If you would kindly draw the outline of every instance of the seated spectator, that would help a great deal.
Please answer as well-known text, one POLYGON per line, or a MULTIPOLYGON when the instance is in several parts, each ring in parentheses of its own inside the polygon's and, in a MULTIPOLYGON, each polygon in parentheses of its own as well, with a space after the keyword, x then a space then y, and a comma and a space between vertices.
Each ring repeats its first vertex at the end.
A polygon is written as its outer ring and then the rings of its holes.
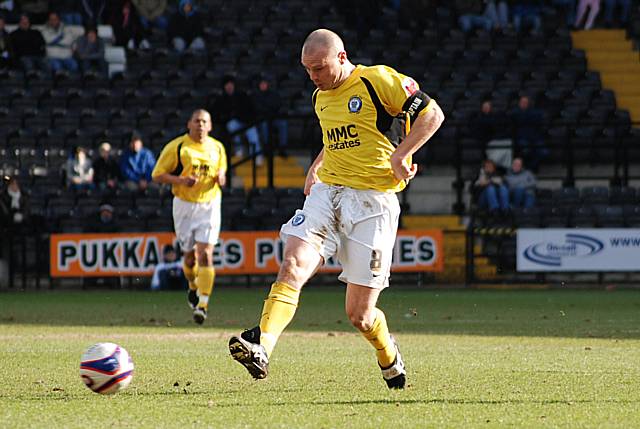
POLYGON ((51 69, 55 72, 62 69, 74 72, 78 70, 78 64, 72 55, 71 44, 73 43, 72 36, 67 29, 56 12, 50 12, 48 19, 42 30, 42 35, 46 44, 47 55, 51 69))
POLYGON ((604 0, 604 22, 607 27, 614 27, 614 21, 615 9, 619 7, 618 23, 624 27, 628 23, 631 9, 631 0, 604 0))
POLYGON ((26 72, 34 70, 49 71, 49 67, 46 58, 46 47, 44 39, 40 31, 31 28, 31 23, 28 15, 22 13, 17 29, 10 34, 10 42, 14 56, 24 71, 26 72))
POLYGON ((165 30, 168 28, 169 22, 168 18, 164 14, 167 7, 167 0, 132 0, 139 14, 142 25, 147 30, 153 27, 165 30))
POLYGON ((28 221, 30 212, 29 207, 29 198, 27 194, 22 191, 17 177, 13 176, 4 178, 7 184, 5 189, 0 193, 0 226, 12 226, 24 224, 28 221))
POLYGON ((109 5, 111 9, 111 16, 109 22, 113 29, 115 40, 115 44, 119 46, 125 47, 130 50, 139 49, 150 49, 151 45, 146 38, 146 31, 140 20, 137 10, 131 0, 115 0, 109 5))
POLYGON ((183 272, 182 261, 177 259, 177 254, 175 249, 170 245, 166 245, 163 249, 163 261, 157 265, 156 264, 151 282, 151 290, 186 290, 188 284, 183 272))
POLYGON ((509 203, 509 191, 503 182, 503 178, 497 173, 495 163, 488 159, 483 161, 482 167, 473 185, 473 193, 480 208, 487 210, 493 214, 498 214, 507 212, 510 208, 509 203))
POLYGON ((152 152, 148 149, 144 147, 141 135, 134 131, 131 138, 128 149, 123 152, 120 161, 120 170, 127 189, 134 191, 142 191, 146 190, 152 180, 151 174, 155 166, 156 160, 152 152))
POLYGON ((91 161, 87 156, 86 150, 82 147, 77 147, 74 152, 74 155, 67 160, 65 171, 66 175, 67 184, 69 188, 75 191, 80 191, 89 190, 94 188, 93 179, 94 172, 92 166, 91 161))
POLYGON ((274 131, 277 131, 278 137, 278 142, 277 147, 273 147, 274 153, 276 150, 280 156, 287 157, 286 148, 288 144, 288 120, 282 117, 287 115, 283 108, 282 100, 278 92, 272 89, 268 78, 262 78, 258 85, 258 90, 254 97, 257 115, 261 121, 258 125, 258 129, 260 134, 260 140, 264 146, 270 144, 270 138, 274 131))
POLYGON ((4 17, 0 15, 0 70, 11 67, 12 57, 12 51, 11 47, 9 34, 5 28, 6 23, 4 17))
POLYGON ((187 49, 193 51, 205 49, 204 34, 204 29, 201 16, 193 4, 192 0, 180 0, 178 10, 172 18, 169 28, 169 36, 172 42, 174 49, 179 52, 183 52, 187 49))
POLYGON ((101 38, 97 37, 97 31, 95 27, 86 27, 84 35, 77 38, 72 47, 74 57, 80 65, 81 70, 84 72, 88 70, 96 70, 106 74, 107 70, 107 64, 104 58, 105 45, 101 38))
POLYGON ((85 232, 90 233, 105 233, 118 232, 119 230, 115 218, 114 207, 107 203, 101 203, 95 216, 88 221, 85 228, 85 232))
POLYGON ((601 0, 579 0, 576 19, 574 26, 575 28, 579 28, 585 16, 587 8, 589 9, 589 13, 584 23, 584 30, 590 30, 593 26, 594 22, 599 12, 600 8, 601 0))
POLYGON ((99 158, 93 163, 94 173, 94 184, 103 192, 115 191, 117 188, 120 175, 120 169, 118 163, 111 155, 111 145, 107 142, 103 142, 99 148, 99 158))
POLYGON ((517 157, 513 159, 513 160, 511 169, 504 178, 510 194, 511 207, 520 208, 529 208, 535 206, 535 201, 536 179, 532 172, 523 168, 523 162, 521 158, 517 157))
POLYGON ((487 158, 491 159, 496 163, 499 168, 510 169, 511 161, 511 149, 512 141, 510 138, 511 131, 509 122, 504 114, 494 111, 491 100, 486 100, 482 102, 480 111, 471 117, 469 122, 470 126, 469 131, 470 136, 476 140, 478 144, 486 153, 487 158))
POLYGON ((541 17, 543 4, 541 0, 514 0, 512 3, 512 13, 514 29, 519 33, 524 26, 528 26, 531 28, 531 32, 535 34, 539 33, 541 29, 542 23, 541 17))
MULTIPOLYGON (((227 131, 231 134, 236 133, 233 137, 233 141, 235 145, 235 156, 240 157, 244 156, 242 140, 242 135, 236 132, 244 128, 256 119, 255 106, 253 99, 243 92, 236 90, 236 82, 233 76, 228 75, 223 78, 223 94, 216 100, 214 105, 211 110, 217 119, 225 124, 227 131)), ((261 153, 261 147, 258 132, 255 126, 251 126, 244 131, 245 136, 252 147, 252 153, 261 153)), ((256 158, 256 164, 261 165, 263 162, 263 155, 259 154, 256 158)))
POLYGON ((516 152, 520 153, 526 165, 530 166, 533 172, 537 172, 541 161, 547 157, 549 153, 548 149, 545 147, 543 139, 544 127, 544 115, 542 111, 533 107, 528 96, 521 96, 517 107, 512 111, 510 116, 513 123, 515 139, 514 137, 516 152))

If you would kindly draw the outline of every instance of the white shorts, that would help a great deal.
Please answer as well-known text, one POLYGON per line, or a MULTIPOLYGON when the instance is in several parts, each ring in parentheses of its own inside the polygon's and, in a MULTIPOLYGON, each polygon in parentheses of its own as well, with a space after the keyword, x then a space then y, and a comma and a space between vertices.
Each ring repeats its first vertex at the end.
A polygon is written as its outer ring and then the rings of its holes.
POLYGON ((344 282, 380 289, 388 286, 393 247, 395 243, 400 211, 399 203, 395 193, 387 193, 371 190, 357 190, 346 187, 317 183, 312 186, 310 194, 306 199, 302 210, 297 210, 295 214, 281 229, 280 234, 284 242, 289 235, 298 237, 315 248, 325 261, 335 254, 342 267, 339 279, 344 282))
POLYGON ((212 244, 216 244, 218 240, 220 231, 221 209, 221 198, 216 198, 211 201, 198 203, 190 202, 174 197, 173 202, 173 213, 174 227, 178 241, 179 241, 182 251, 192 251, 196 242, 212 244))

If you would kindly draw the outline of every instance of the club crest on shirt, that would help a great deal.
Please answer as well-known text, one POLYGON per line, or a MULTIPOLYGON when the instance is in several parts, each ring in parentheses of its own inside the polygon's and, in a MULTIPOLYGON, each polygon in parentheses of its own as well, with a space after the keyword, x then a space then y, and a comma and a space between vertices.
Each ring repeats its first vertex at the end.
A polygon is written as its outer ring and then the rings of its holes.
POLYGON ((292 225, 294 226, 298 226, 304 222, 305 220, 305 218, 304 214, 297 214, 293 217, 292 221, 292 225))
POLYGON ((348 104, 348 108, 350 113, 359 113, 362 107, 362 100, 359 96, 355 95, 349 99, 348 104))

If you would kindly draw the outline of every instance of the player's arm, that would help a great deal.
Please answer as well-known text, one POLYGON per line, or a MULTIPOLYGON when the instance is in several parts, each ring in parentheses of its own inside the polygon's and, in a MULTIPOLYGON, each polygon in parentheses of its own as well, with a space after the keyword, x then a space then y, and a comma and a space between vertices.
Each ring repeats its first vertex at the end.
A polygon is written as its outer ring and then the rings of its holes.
POLYGON ((319 181, 317 174, 318 169, 321 167, 323 161, 324 147, 309 168, 305 181, 304 190, 304 195, 309 195, 311 187, 317 182, 319 181))
POLYGON ((417 164, 407 165, 406 161, 426 143, 435 133, 439 128, 444 120, 444 114, 441 109, 433 99, 430 99, 425 111, 418 114, 409 132, 402 143, 398 146, 392 154, 390 160, 392 169, 396 178, 400 180, 405 180, 413 178, 417 171, 417 164))
POLYGON ((194 185, 197 181, 196 176, 183 176, 175 173, 178 166, 177 149, 175 144, 170 143, 163 149, 154 167, 151 175, 154 182, 162 184, 179 185, 190 187, 194 185))
POLYGON ((226 185, 227 161, 226 152, 223 145, 221 143, 219 146, 220 155, 219 160, 220 158, 218 169, 217 178, 216 180, 220 187, 222 187, 226 185))

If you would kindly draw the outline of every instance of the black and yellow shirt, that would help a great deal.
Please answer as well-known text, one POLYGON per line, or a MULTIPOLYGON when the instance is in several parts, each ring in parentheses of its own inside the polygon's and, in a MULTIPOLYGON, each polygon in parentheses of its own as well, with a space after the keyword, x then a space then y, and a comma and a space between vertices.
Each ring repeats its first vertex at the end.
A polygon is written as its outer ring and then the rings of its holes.
MULTIPOLYGON (((403 112, 403 106, 409 97, 420 88, 413 79, 385 66, 373 66, 367 67, 359 65, 339 87, 327 91, 316 90, 313 96, 315 112, 319 119, 323 134, 324 153, 322 165, 318 171, 318 176, 322 183, 347 186, 356 189, 371 189, 386 192, 399 192, 406 186, 404 181, 396 179, 391 168, 390 157, 398 142, 390 138, 395 117, 403 112)), ((430 102, 419 114, 424 114, 432 107, 430 102)))
POLYGON ((227 162, 225 150, 223 144, 218 140, 208 137, 204 143, 195 142, 186 134, 169 142, 163 149, 152 173, 153 177, 166 173, 182 176, 196 176, 199 180, 191 187, 176 185, 172 185, 172 193, 180 199, 191 202, 207 202, 220 197, 221 190, 217 182, 218 171, 227 169, 227 162))

